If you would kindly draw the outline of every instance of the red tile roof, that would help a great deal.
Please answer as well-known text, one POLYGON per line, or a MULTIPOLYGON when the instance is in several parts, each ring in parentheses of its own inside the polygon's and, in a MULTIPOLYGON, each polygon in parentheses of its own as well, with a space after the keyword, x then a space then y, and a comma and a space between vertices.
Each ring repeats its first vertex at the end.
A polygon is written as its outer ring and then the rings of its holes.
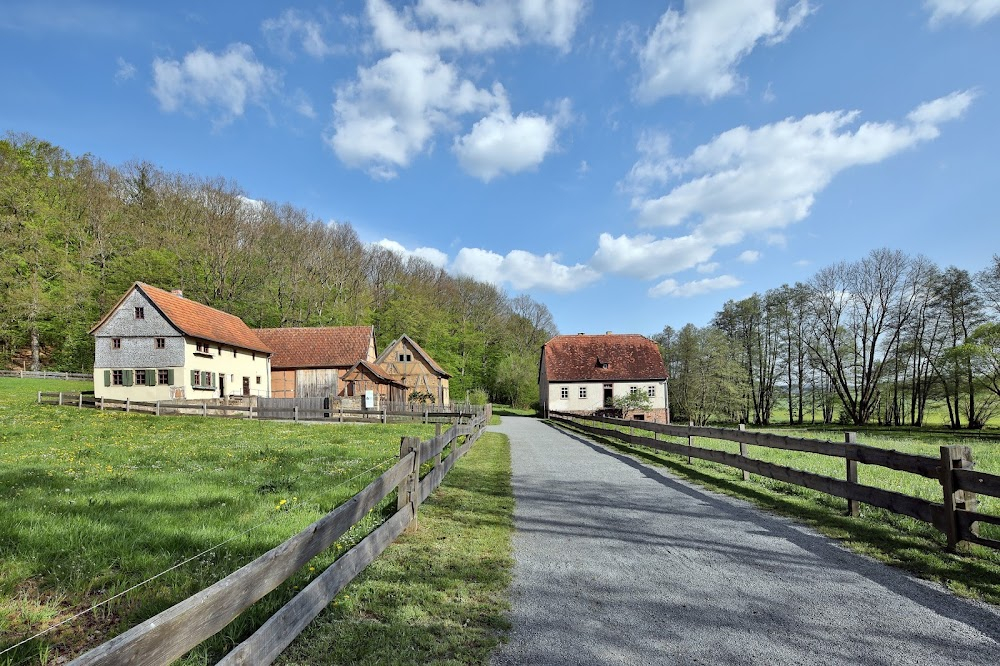
POLYGON ((360 360, 342 377, 343 381, 351 381, 354 376, 362 374, 362 370, 365 369, 376 379, 381 383, 395 385, 406 389, 406 385, 398 381, 385 373, 382 369, 366 360, 360 360))
POLYGON ((606 334, 602 335, 567 335, 554 337, 543 346, 542 351, 546 373, 549 381, 663 381, 668 377, 657 343, 643 336, 636 334, 606 334), (607 364, 606 368, 600 364, 607 364))
POLYGON ((136 282, 133 287, 145 294, 148 298, 172 324, 184 334, 191 337, 250 350, 270 353, 271 349, 257 337, 249 327, 238 317, 141 282, 136 282))
POLYGON ((281 328, 254 329, 257 336, 275 351, 271 358, 271 369, 316 368, 349 368, 359 361, 366 360, 374 329, 370 326, 348 326, 344 327, 281 328))

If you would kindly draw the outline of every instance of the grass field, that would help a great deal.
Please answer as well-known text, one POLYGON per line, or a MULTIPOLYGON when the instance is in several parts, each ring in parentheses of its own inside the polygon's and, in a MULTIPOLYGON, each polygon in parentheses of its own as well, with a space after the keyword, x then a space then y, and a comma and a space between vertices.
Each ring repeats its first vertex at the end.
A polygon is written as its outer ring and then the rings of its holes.
POLYGON ((283 654, 278 663, 292 665, 358 664, 396 666, 484 664, 509 627, 507 589, 511 581, 513 513, 509 441, 502 434, 486 433, 452 471, 435 494, 420 509, 417 532, 405 535, 385 551, 283 654))
MULTIPOLYGON (((978 546, 964 546, 958 554, 946 553, 944 536, 929 524, 862 504, 860 517, 845 517, 846 500, 753 474, 750 481, 743 481, 741 470, 694 458, 689 465, 686 457, 664 453, 644 447, 632 447, 613 440, 601 438, 605 444, 649 463, 661 466, 707 487, 749 500, 764 508, 801 519, 853 549, 947 586, 957 593, 1000 605, 1000 551, 978 546)), ((971 445, 977 469, 1000 475, 1000 443, 955 433, 908 431, 889 434, 877 429, 873 433, 859 428, 856 440, 860 443, 938 458, 940 445, 971 445)), ((859 465, 859 483, 941 502, 941 487, 936 481, 871 465, 859 465)), ((842 459, 812 454, 750 446, 747 456, 794 468, 837 478, 845 478, 845 464, 842 459)), ((780 434, 843 442, 843 430, 798 431, 787 428, 769 428, 780 434)), ((695 437, 695 446, 738 453, 739 444, 695 437)), ((979 510, 1000 516, 1000 500, 983 496, 979 510)), ((998 526, 980 524, 981 534, 1000 539, 998 526)), ((686 444, 687 439, 660 437, 666 440, 686 444)))
MULTIPOLYGON (((219 544, 223 545, 13 651, 0 654, 0 664, 46 663, 96 644, 204 588, 288 538, 357 492, 397 459, 401 435, 431 436, 434 427, 417 424, 329 426, 189 417, 160 417, 34 405, 36 391, 75 391, 88 386, 55 380, 0 379, 0 562, 0 651, 219 544)), ((301 586, 380 521, 380 511, 395 499, 393 494, 353 533, 187 659, 188 663, 206 663, 279 607, 301 586)))

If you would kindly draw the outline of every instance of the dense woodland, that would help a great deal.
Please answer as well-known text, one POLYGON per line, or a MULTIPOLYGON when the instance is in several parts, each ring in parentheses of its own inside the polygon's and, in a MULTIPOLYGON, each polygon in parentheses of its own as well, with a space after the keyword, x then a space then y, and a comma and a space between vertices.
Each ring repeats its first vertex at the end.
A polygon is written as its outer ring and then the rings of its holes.
POLYGON ((924 426, 929 405, 945 404, 950 427, 980 429, 1000 410, 1000 256, 994 256, 991 265, 975 274, 954 266, 942 269, 926 258, 880 248, 857 261, 846 261, 821 269, 810 280, 726 303, 708 327, 666 328, 653 338, 660 343, 671 377, 671 400, 676 418, 703 424, 710 420, 739 421, 762 425, 773 423, 776 411, 789 423, 834 423, 924 426))
POLYGON ((362 243, 349 223, 324 223, 292 205, 250 200, 235 182, 167 172, 145 161, 112 166, 86 155, 76 156, 31 136, 9 135, 0 141, 0 365, 43 367, 68 371, 89 371, 93 363, 93 340, 87 331, 137 279, 167 289, 183 289, 185 296, 240 316, 252 327, 347 325, 373 325, 380 347, 404 332, 420 343, 452 375, 451 394, 457 401, 476 389, 503 403, 526 404, 536 400, 538 349, 556 330, 548 308, 526 296, 510 297, 496 286, 452 275, 418 258, 405 259, 383 248, 362 243))

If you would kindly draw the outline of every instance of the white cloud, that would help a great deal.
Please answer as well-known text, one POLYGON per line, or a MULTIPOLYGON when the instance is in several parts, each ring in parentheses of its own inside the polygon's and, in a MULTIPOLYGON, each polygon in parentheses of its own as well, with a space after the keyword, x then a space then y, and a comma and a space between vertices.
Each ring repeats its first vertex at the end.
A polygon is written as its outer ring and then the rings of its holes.
POLYGON ((460 78, 456 68, 432 54, 395 52, 367 68, 358 68, 358 80, 337 89, 334 107, 335 116, 333 134, 327 139, 340 159, 349 166, 366 168, 375 176, 394 177, 397 168, 408 166, 414 156, 426 150, 434 135, 444 128, 453 127, 458 116, 475 111, 481 111, 498 106, 497 96, 504 97, 502 88, 489 91, 477 88, 471 81, 460 78))
POLYGON ((714 273, 719 267, 719 262, 707 262, 709 263, 699 264, 696 268, 697 273, 706 274, 714 273))
POLYGON ((217 109, 221 114, 217 121, 223 124, 243 114, 247 103, 262 103, 266 96, 274 90, 278 81, 278 75, 258 61, 251 47, 241 43, 233 43, 223 53, 217 54, 199 48, 187 54, 182 61, 155 59, 153 63, 154 86, 152 90, 164 112, 174 112, 189 104, 196 107, 217 109))
POLYGON ((495 284, 508 283, 516 289, 542 289, 565 293, 577 290, 590 284, 600 277, 598 273, 590 267, 579 264, 569 266, 558 263, 556 255, 546 254, 541 256, 520 250, 514 250, 503 256, 490 251, 477 248, 461 248, 452 265, 453 272, 470 276, 479 280, 495 284))
POLYGON ((345 51, 342 47, 336 45, 328 44, 323 35, 323 27, 319 22, 303 16, 297 11, 293 9, 288 9, 280 17, 267 19, 261 23, 261 29, 271 49, 287 57, 293 57, 293 42, 313 58, 322 59, 326 56, 345 51))
POLYGON ((599 246, 590 263, 596 269, 643 279, 650 279, 692 268, 709 260, 715 252, 714 244, 705 238, 695 235, 670 238, 657 239, 651 235, 642 235, 634 237, 623 235, 616 237, 606 233, 602 233, 599 240, 599 246))
POLYGON ((667 296, 688 298, 719 290, 735 288, 743 284, 741 280, 729 275, 723 275, 716 277, 682 283, 672 279, 667 279, 648 290, 648 295, 652 297, 662 297, 667 296))
POLYGON ((559 110, 552 118, 524 112, 513 117, 504 96, 496 109, 475 124, 469 133, 454 140, 453 149, 463 169, 486 183, 504 173, 515 173, 538 166, 555 147, 558 131, 569 116, 569 101, 564 99, 559 110))
POLYGON ((389 250, 406 259, 413 257, 424 260, 438 268, 445 268, 448 263, 448 255, 438 249, 429 247, 418 247, 413 250, 408 250, 401 244, 395 241, 388 239, 382 239, 375 244, 389 250))
POLYGON ((114 78, 116 82, 122 82, 133 79, 137 70, 135 66, 120 56, 117 59, 117 70, 114 78))
POLYGON ((295 111, 306 118, 315 119, 317 115, 310 98, 302 89, 298 89, 288 98, 288 102, 295 111))
POLYGON ((520 45, 526 41, 551 45, 565 52, 569 49, 574 33, 586 9, 584 0, 520 0, 512 3, 493 0, 477 3, 466 0, 422 0, 397 12, 386 0, 367 0, 367 15, 378 44, 382 49, 438 53, 445 50, 483 52, 520 45))
POLYGON ((639 102, 650 103, 669 95, 689 94, 714 99, 735 91, 744 84, 735 68, 759 43, 771 45, 784 41, 791 32, 801 25, 811 11, 808 0, 799 0, 792 6, 785 0, 686 0, 683 13, 671 8, 665 12, 639 52, 640 78, 635 94, 639 102), (781 15, 779 8, 788 10, 781 15))
POLYGON ((932 26, 936 26, 943 22, 950 20, 961 20, 976 25, 980 24, 1000 15, 1000 0, 925 0, 924 7, 932 13, 929 21, 932 26))
POLYGON ((743 263, 750 264, 757 262, 761 256, 761 252, 754 250, 745 250, 738 256, 738 260, 743 263))
POLYGON ((908 115, 908 123, 857 123, 859 112, 835 111, 788 119, 754 129, 739 127, 722 133, 684 158, 646 151, 626 179, 625 188, 634 191, 633 206, 638 212, 640 224, 647 226, 673 226, 692 222, 702 236, 712 238, 717 246, 738 243, 748 232, 772 233, 807 216, 816 197, 840 171, 854 166, 876 163, 939 135, 938 123, 960 117, 976 97, 974 91, 957 92, 921 105, 908 115), (663 196, 650 198, 648 191, 667 179, 686 179, 663 196))

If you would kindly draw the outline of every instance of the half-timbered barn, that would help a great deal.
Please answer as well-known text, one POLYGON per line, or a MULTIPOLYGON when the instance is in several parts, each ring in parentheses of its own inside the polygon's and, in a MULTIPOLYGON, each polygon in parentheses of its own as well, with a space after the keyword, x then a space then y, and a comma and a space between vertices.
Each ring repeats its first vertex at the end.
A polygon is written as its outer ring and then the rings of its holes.
POLYGON ((311 397, 328 397, 342 394, 344 386, 341 378, 360 360, 375 362, 376 350, 373 326, 348 326, 343 327, 267 328, 255 330, 256 335, 274 351, 271 361, 271 396, 278 398, 311 397))
POLYGON ((449 381, 451 375, 444 370, 414 341, 408 336, 404 334, 387 345, 375 362, 386 374, 406 387, 408 400, 424 397, 434 404, 445 405, 450 404, 449 381))
POLYGON ((407 387, 387 374, 378 366, 366 360, 360 360, 342 377, 341 382, 343 387, 339 395, 343 397, 349 397, 364 396, 368 390, 379 396, 379 401, 401 404, 407 401, 407 387))
POLYGON ((170 292, 137 281, 100 321, 89 331, 95 338, 94 384, 96 397, 145 401, 214 398, 236 396, 269 396, 270 350, 240 318, 183 297, 180 291, 170 292))

